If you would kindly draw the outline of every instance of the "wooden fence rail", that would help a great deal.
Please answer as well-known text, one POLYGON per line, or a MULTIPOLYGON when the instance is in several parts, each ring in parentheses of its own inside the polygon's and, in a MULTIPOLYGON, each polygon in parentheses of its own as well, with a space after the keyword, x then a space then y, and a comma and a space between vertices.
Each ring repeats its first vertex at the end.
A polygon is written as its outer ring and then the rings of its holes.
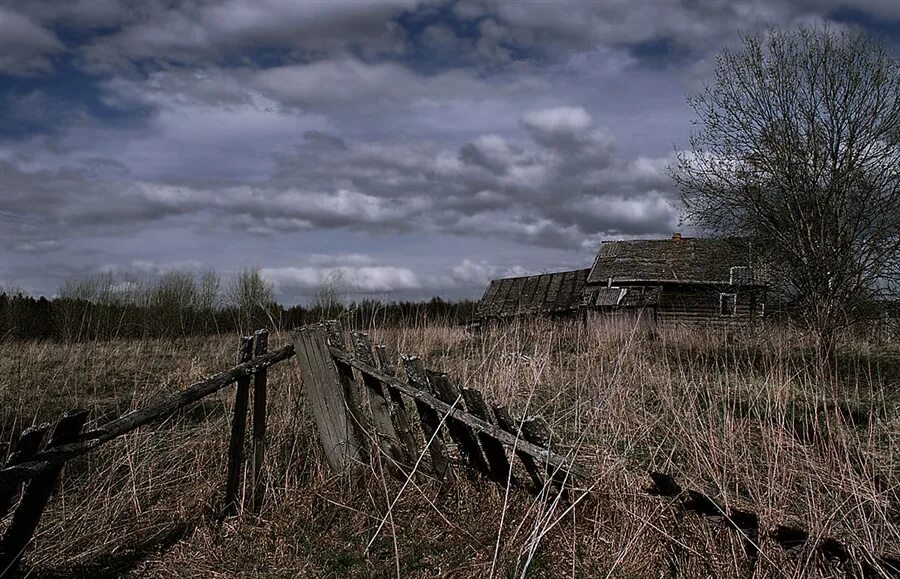
MULTIPOLYGON (((39 424, 21 432, 0 472, 0 518, 16 507, 0 543, 0 578, 16 569, 39 523, 42 514, 59 481, 64 464, 138 428, 164 418, 232 384, 236 384, 224 493, 223 516, 237 513, 240 504, 242 472, 246 462, 250 475, 249 505, 255 513, 261 507, 265 487, 262 483, 267 429, 267 368, 296 355, 306 397, 326 460, 335 471, 360 474, 370 469, 363 468, 374 455, 388 465, 386 471, 403 477, 430 475, 443 482, 456 462, 500 485, 512 484, 542 494, 552 489, 564 497, 575 482, 585 481, 587 476, 570 458, 553 450, 549 428, 537 417, 513 418, 504 406, 489 406, 479 389, 459 387, 447 374, 427 369, 419 358, 401 355, 402 370, 392 363, 383 346, 373 346, 366 335, 355 331, 349 343, 336 321, 298 328, 290 334, 292 343, 268 352, 268 336, 264 329, 241 339, 236 366, 197 383, 172 396, 83 432, 87 411, 69 411, 53 425, 39 424), (248 417, 252 419, 250 454, 244 459, 248 417)), ((646 493, 671 500, 673 504, 740 532, 751 565, 755 563, 761 531, 757 514, 724 507, 702 492, 682 489, 669 474, 650 472, 652 484, 646 493)), ((791 550, 811 540, 808 532, 781 525, 765 536, 791 550)), ((847 561, 850 549, 835 539, 823 539, 815 547, 823 556, 847 561)), ((861 563, 865 571, 877 575, 886 569, 900 572, 900 561, 891 557, 875 557, 861 563)))
POLYGON ((430 473, 439 479, 446 478, 452 458, 445 434, 456 448, 460 462, 499 484, 518 483, 512 464, 518 458, 536 491, 543 491, 547 482, 551 482, 561 490, 583 475, 570 458, 552 451, 548 442, 522 426, 533 422, 529 419, 513 420, 504 407, 489 408, 480 391, 472 388, 460 388, 446 374, 426 369, 417 357, 402 356, 406 379, 401 379, 387 359, 381 346, 374 349, 365 333, 352 333, 352 351, 336 321, 294 330, 292 337, 313 414, 328 463, 337 471, 357 471, 371 451, 380 452, 403 472, 408 472, 426 449, 430 456, 430 473), (410 407, 404 398, 411 399, 418 415, 420 441, 411 425, 410 407))
POLYGON ((237 384, 229 450, 223 515, 233 514, 237 508, 241 471, 244 465, 243 453, 251 378, 253 386, 253 426, 251 476, 251 507, 258 511, 263 497, 261 477, 264 460, 267 383, 266 369, 295 355, 291 344, 268 353, 268 332, 260 329, 254 335, 241 338, 237 365, 158 402, 126 414, 92 430, 81 432, 89 414, 83 410, 71 411, 58 420, 47 443, 41 448, 50 425, 43 424, 25 430, 14 444, 8 459, 0 471, 0 517, 4 516, 15 506, 11 521, 0 540, 0 578, 17 570, 25 549, 31 541, 47 503, 58 484, 62 470, 66 462, 95 450, 104 444, 149 423, 160 420, 232 384, 237 384))

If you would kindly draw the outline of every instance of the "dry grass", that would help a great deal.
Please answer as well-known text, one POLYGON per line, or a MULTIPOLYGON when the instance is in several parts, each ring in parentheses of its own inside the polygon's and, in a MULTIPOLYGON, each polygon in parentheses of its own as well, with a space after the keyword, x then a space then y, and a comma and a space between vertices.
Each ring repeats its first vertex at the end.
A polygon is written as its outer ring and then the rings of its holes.
MULTIPOLYGON (((560 444, 592 473, 576 506, 536 500, 523 491, 509 491, 459 472, 453 484, 418 483, 407 488, 388 512, 403 483, 382 474, 380 458, 371 461, 373 475, 357 485, 328 471, 317 447, 294 360, 271 370, 272 411, 264 512, 220 521, 216 515, 223 487, 230 389, 154 428, 139 431, 68 467, 63 490, 50 505, 25 563, 35 576, 131 576, 466 577, 724 576, 842 576, 859 574, 859 561, 900 545, 900 457, 900 345, 858 343, 841 350, 840 372, 825 381, 806 358, 811 350, 801 337, 782 331, 737 341, 722 332, 671 331, 652 337, 623 326, 535 322, 470 334, 461 328, 432 327, 370 332, 392 350, 418 354, 467 385, 480 387, 490 401, 548 419, 560 444), (666 501, 643 494, 647 468, 673 473, 681 482, 720 498, 728 505, 759 511, 763 529, 782 522, 803 524, 815 537, 836 536, 852 546, 853 561, 842 566, 820 559, 810 550, 791 556, 764 539, 758 564, 751 570, 735 533, 689 514, 679 517, 666 501)), ((176 342, 113 342, 75 345, 2 344, 0 352, 0 441, 8 442, 17 430, 76 406, 89 408, 100 422, 231 364, 236 338, 176 342)), ((270 339, 274 348, 288 341, 281 334, 270 339)))

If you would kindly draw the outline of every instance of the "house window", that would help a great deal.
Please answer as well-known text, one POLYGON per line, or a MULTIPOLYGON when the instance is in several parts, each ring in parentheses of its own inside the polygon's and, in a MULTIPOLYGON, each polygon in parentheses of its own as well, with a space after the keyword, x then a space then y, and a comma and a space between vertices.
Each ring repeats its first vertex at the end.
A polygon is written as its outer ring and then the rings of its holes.
POLYGON ((736 312, 737 293, 721 293, 720 296, 719 312, 721 316, 734 316, 736 312))

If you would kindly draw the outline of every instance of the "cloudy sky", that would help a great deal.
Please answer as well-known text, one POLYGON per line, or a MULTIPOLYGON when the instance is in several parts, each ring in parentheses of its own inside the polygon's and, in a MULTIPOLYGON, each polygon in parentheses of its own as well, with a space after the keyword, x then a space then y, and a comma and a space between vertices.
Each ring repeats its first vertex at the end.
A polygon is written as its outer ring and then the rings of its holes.
POLYGON ((664 171, 674 147, 686 147, 693 116, 684 99, 709 77, 716 53, 746 33, 804 25, 864 27, 896 49, 900 40, 900 3, 878 0, 847 2, 833 0, 777 1, 479 2, 229 0, 224 1, 0 0, 0 285, 52 296, 64 279, 97 272, 153 277, 171 269, 198 271, 211 267, 226 276, 244 267, 259 267, 285 303, 304 302, 326 280, 336 278, 345 296, 382 298, 479 297, 488 278, 588 266, 601 238, 668 236, 680 226, 677 196, 664 171))

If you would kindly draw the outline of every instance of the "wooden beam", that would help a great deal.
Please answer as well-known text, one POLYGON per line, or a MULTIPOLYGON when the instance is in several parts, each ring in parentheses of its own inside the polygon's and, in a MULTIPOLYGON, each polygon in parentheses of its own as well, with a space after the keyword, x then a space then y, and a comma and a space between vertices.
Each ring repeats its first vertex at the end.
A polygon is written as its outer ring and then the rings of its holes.
MULTIPOLYGON (((485 454, 490 470, 489 474, 494 481, 505 486, 510 478, 510 464, 502 443, 497 440, 487 433, 481 432, 478 437, 485 454)), ((462 393, 469 411, 474 416, 492 424, 497 424, 480 391, 472 388, 463 388, 462 393)))
POLYGON ((0 470, 0 488, 29 479, 38 474, 78 456, 84 455, 103 444, 147 424, 163 419, 182 408, 216 392, 235 382, 239 376, 250 374, 261 368, 266 368, 295 355, 293 345, 287 345, 268 354, 214 375, 208 379, 195 383, 184 390, 158 402, 133 411, 113 420, 94 430, 84 433, 85 440, 69 444, 64 444, 38 452, 32 459, 0 470))

